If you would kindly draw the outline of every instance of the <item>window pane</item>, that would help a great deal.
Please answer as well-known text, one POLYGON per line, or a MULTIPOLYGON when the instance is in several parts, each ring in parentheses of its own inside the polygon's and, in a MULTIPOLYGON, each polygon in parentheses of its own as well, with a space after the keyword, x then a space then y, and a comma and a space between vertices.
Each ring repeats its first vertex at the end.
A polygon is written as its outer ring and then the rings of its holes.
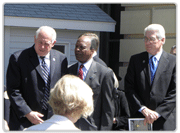
POLYGON ((57 45, 56 45, 52 48, 55 49, 65 54, 65 46, 57 45))

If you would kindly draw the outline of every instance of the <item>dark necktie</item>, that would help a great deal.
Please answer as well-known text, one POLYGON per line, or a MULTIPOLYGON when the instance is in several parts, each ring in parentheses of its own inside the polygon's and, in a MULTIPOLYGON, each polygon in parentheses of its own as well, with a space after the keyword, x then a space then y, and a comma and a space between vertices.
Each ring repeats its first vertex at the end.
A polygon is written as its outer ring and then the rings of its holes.
POLYGON ((45 62, 44 58, 46 57, 40 57, 42 60, 42 65, 41 65, 43 76, 45 82, 45 86, 44 95, 42 108, 45 110, 47 110, 48 106, 47 105, 47 101, 49 100, 50 86, 50 73, 46 63, 45 62))
POLYGON ((81 63, 79 70, 78 77, 82 79, 83 81, 83 70, 81 69, 85 66, 82 64, 81 63))
POLYGON ((151 84, 153 82, 156 71, 157 67, 156 58, 157 57, 154 56, 150 57, 149 62, 151 74, 151 84))

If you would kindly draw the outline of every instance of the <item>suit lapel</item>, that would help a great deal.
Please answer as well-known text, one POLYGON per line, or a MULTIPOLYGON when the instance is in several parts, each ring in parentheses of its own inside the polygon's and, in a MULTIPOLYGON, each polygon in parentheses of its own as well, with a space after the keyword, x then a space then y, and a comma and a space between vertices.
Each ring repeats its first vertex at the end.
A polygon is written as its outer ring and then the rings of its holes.
POLYGON ((149 63, 148 54, 147 51, 145 56, 143 56, 142 64, 143 70, 145 74, 146 78, 148 80, 149 86, 151 81, 150 80, 150 76, 149 63))
POLYGON ((30 61, 35 68, 42 78, 43 80, 43 75, 39 61, 39 60, 35 51, 34 46, 34 44, 31 48, 30 53, 30 61))
POLYGON ((69 74, 75 75, 78 76, 78 63, 73 64, 71 67, 70 65, 68 72, 69 70, 69 74))
POLYGON ((153 82, 152 86, 152 88, 154 84, 155 86, 157 81, 161 75, 163 71, 167 70, 167 66, 169 62, 167 58, 168 58, 168 57, 167 53, 163 51, 163 52, 160 59, 157 70, 156 71, 155 77, 153 82))
POLYGON ((93 61, 90 67, 86 77, 84 81, 89 85, 90 85, 90 83, 96 76, 97 70, 96 63, 93 59, 93 61))
MULTIPOLYGON (((56 64, 55 66, 56 62, 56 58, 53 52, 52 51, 51 49, 50 54, 50 75, 51 81, 55 72, 55 70, 56 64)), ((60 69, 60 68, 59 67, 59 69, 60 69)))

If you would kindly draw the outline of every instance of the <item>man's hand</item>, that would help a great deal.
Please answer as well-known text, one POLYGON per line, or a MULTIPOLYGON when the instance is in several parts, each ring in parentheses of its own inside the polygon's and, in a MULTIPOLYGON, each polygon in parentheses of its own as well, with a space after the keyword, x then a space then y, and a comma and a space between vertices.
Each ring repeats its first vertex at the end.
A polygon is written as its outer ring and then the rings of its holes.
POLYGON ((145 126, 147 122, 148 123, 151 124, 159 118, 158 113, 154 111, 147 108, 146 108, 141 111, 144 116, 145 116, 144 124, 145 126))
POLYGON ((116 124, 117 122, 116 118, 113 118, 113 124, 116 124))
POLYGON ((39 117, 43 117, 44 115, 38 112, 32 111, 24 116, 28 117, 27 118, 31 123, 36 125, 37 124, 43 123, 44 121, 39 117))

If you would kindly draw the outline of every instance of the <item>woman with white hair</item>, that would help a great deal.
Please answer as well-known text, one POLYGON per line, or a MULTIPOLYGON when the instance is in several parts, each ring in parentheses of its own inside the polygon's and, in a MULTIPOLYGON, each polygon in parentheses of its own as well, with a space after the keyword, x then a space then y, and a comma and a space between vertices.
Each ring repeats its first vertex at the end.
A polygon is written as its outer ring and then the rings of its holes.
POLYGON ((45 121, 41 124, 37 125, 35 125, 27 129, 26 131, 39 130, 43 131, 46 130, 50 131, 53 130, 79 130, 79 129, 75 127, 73 123, 74 123, 82 116, 86 117, 92 114, 93 110, 93 94, 92 90, 84 81, 77 77, 72 75, 65 75, 56 83, 54 87, 51 91, 49 102, 53 110, 54 114, 50 119, 45 121))

